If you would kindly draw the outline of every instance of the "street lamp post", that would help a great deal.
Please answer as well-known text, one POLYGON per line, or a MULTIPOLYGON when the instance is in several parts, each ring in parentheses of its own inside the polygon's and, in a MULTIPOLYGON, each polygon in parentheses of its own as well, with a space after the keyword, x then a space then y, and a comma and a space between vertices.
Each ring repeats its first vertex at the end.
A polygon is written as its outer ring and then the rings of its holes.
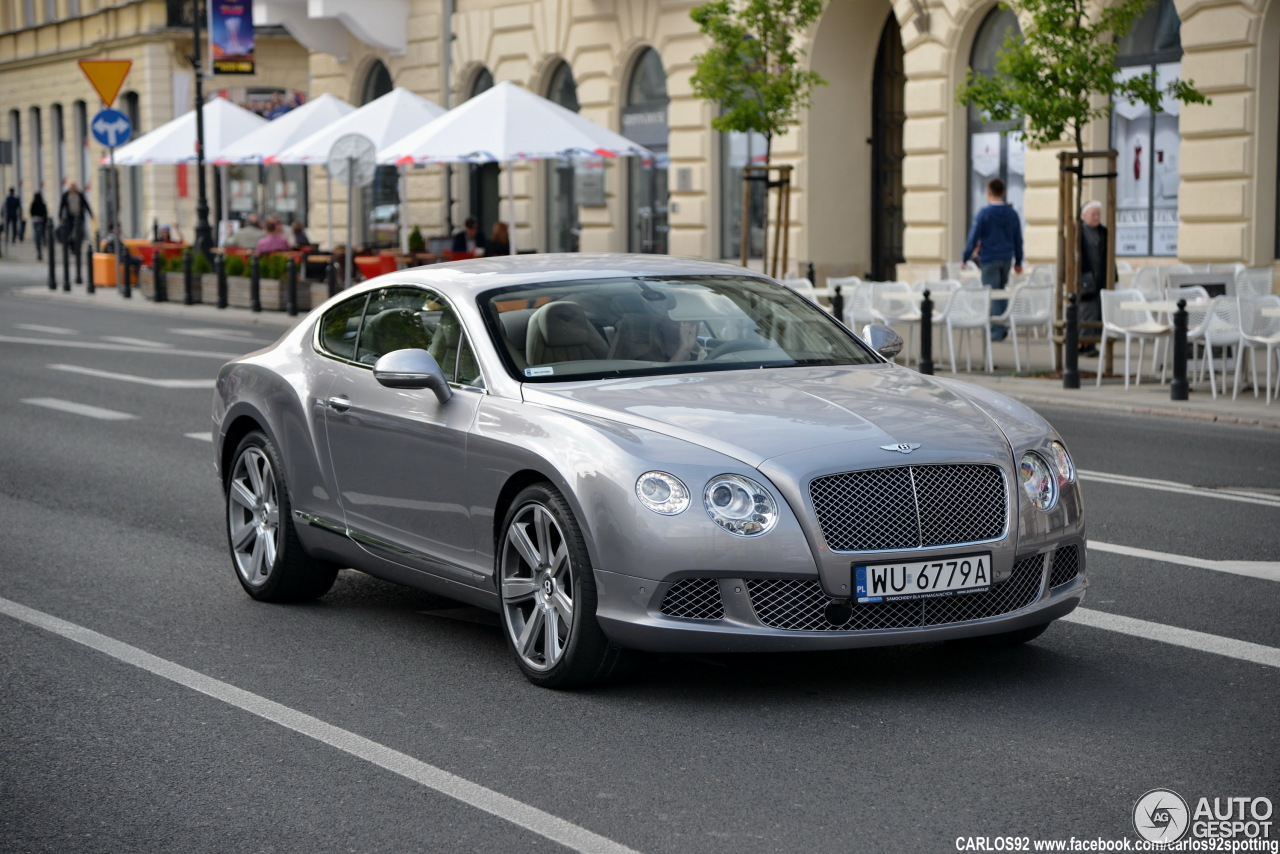
POLYGON ((212 247, 212 238, 209 220, 209 208, 206 195, 206 179, 204 163, 204 148, 203 97, 201 51, 201 0, 193 0, 193 48, 192 61, 195 79, 196 134, 197 198, 196 212, 195 247, 200 253, 206 256, 210 255, 212 247))

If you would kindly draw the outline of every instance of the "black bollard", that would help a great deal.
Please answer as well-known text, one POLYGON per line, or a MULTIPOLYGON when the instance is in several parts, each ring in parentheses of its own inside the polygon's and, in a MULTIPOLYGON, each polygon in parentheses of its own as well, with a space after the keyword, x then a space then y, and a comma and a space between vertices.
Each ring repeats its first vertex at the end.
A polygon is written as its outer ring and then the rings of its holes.
POLYGON ((217 282, 217 296, 216 307, 220 309, 226 309, 228 305, 228 288, 226 270, 226 257, 220 254, 215 257, 214 263, 217 282))
POLYGON ((85 280, 87 294, 95 294, 94 268, 93 266, 94 254, 94 245, 86 246, 86 275, 85 280))
POLYGON ((328 292, 331 297, 338 293, 338 265, 336 261, 330 261, 326 268, 326 279, 328 287, 328 292))
POLYGON ((131 258, 121 243, 118 256, 119 260, 117 269, 123 273, 120 279, 120 291, 122 298, 130 299, 132 295, 132 270, 131 258))
MULTIPOLYGON (((82 284, 82 279, 83 277, 81 263, 82 259, 79 244, 77 246, 73 253, 75 260, 76 273, 75 278, 75 284, 82 284)), ((69 287, 65 287, 64 290, 69 290, 69 287)))
POLYGON ((1173 375, 1170 386, 1170 399, 1174 401, 1188 401, 1189 389, 1187 377, 1187 346, 1188 314, 1185 309, 1186 299, 1178 299, 1177 310, 1173 316, 1173 375))
POLYGON ((70 280, 70 240, 64 240, 62 244, 63 282, 63 291, 70 291, 71 287, 70 280))
POLYGON ((814 265, 811 261, 807 265, 807 277, 811 285, 816 286, 814 265))
POLYGON ((48 284, 50 290, 57 290, 57 284, 55 242, 54 229, 47 224, 45 230, 47 237, 47 251, 49 269, 48 284))
POLYGON ((844 297, 843 296, 841 286, 837 284, 834 293, 831 297, 832 312, 835 317, 842 322, 844 321, 843 314, 844 297))
POLYGON ((250 275, 250 310, 253 312, 261 312, 262 308, 260 296, 260 270, 259 257, 255 254, 251 256, 249 265, 250 275))
POLYGON ((183 305, 193 305, 195 301, 194 298, 194 250, 189 247, 184 250, 183 259, 184 292, 183 305))
MULTIPOLYGON (((1068 304, 1065 312, 1064 325, 1064 353, 1063 388, 1068 389, 1080 389, 1080 379, 1078 367, 1079 351, 1079 336, 1077 296, 1073 294, 1068 297, 1068 304)), ((1102 362, 1100 358, 1098 369, 1100 374, 1102 370, 1102 362)))
POLYGON ((929 290, 924 290, 920 309, 921 313, 921 348, 919 366, 919 373, 930 375, 934 374, 934 365, 932 357, 932 325, 933 303, 929 290))
POLYGON ((167 277, 164 267, 164 259, 161 252, 157 251, 153 256, 153 269, 154 291, 153 298, 155 302, 162 302, 167 301, 167 277))
POLYGON ((286 273, 286 311, 289 316, 296 316, 298 312, 297 301, 298 277, 298 266, 296 261, 292 256, 287 260, 286 273))

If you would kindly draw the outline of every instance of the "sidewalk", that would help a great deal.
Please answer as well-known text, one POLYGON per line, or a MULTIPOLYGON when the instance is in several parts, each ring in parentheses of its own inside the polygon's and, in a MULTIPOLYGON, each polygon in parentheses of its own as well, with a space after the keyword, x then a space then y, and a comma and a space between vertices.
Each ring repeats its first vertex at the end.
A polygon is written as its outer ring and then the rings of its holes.
MULTIPOLYGON (((1022 375, 1015 375, 1012 340, 993 344, 994 374, 981 372, 982 357, 974 340, 974 373, 965 373, 962 338, 957 340, 957 357, 961 370, 953 375, 948 369, 944 334, 935 333, 934 362, 937 376, 953 377, 994 389, 1026 403, 1188 419, 1280 429, 1280 400, 1268 406, 1261 391, 1256 399, 1250 386, 1247 368, 1242 370, 1240 395, 1232 401, 1230 387, 1233 376, 1229 370, 1227 391, 1219 388, 1216 400, 1211 395, 1208 381, 1191 383, 1188 401, 1170 401, 1169 386, 1149 376, 1151 353, 1147 347, 1142 384, 1125 389, 1123 378, 1104 378, 1101 387, 1094 387, 1098 358, 1080 358, 1081 389, 1064 390, 1061 379, 1050 376, 1049 348, 1045 340, 1032 340, 1030 350, 1031 365, 1027 365, 1025 344, 1020 348, 1024 359, 1022 375)), ((61 257, 57 271, 58 291, 49 290, 47 262, 37 264, 32 243, 15 244, 0 262, 0 287, 28 298, 95 306, 100 308, 178 315, 211 323, 224 322, 251 323, 285 329, 303 320, 305 313, 292 318, 282 312, 254 312, 236 308, 218 309, 210 305, 182 305, 180 294, 177 302, 153 303, 136 293, 126 301, 115 287, 98 288, 94 294, 87 294, 83 285, 72 284, 71 292, 62 291, 61 257)), ((918 356, 918 329, 910 356, 912 366, 918 356)), ((1123 366, 1123 344, 1115 349, 1116 366, 1123 366)), ((74 282, 74 261, 70 272, 74 282)), ((1132 358, 1138 358, 1135 344, 1132 358)))

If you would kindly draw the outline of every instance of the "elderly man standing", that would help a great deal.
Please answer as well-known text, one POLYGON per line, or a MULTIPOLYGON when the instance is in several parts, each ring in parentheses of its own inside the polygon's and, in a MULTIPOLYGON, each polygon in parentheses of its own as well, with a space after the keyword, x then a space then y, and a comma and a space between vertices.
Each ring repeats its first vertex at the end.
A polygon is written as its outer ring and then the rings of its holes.
POLYGON ((75 257, 76 265, 75 283, 82 283, 81 258, 81 245, 87 234, 86 220, 94 216, 88 201, 76 182, 72 181, 61 197, 58 214, 63 237, 62 241, 68 248, 69 253, 75 257))
MULTIPOLYGON (((988 183, 986 192, 988 204, 976 215, 963 252, 962 261, 967 261, 976 254, 983 285, 1001 290, 1007 285, 1010 268, 1019 275, 1022 271, 1023 249, 1020 217, 1016 210, 1005 202, 1005 183, 996 177, 988 183)), ((993 341, 1003 340, 1008 332, 1005 326, 992 326, 991 335, 993 341)), ((992 302, 991 311, 992 316, 1003 313, 1007 300, 997 300, 992 302)))

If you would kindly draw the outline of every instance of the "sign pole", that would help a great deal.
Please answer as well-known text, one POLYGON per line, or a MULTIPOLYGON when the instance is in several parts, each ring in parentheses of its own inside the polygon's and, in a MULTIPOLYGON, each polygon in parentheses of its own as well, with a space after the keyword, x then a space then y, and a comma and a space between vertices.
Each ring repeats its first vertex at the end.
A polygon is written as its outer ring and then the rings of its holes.
POLYGON ((204 159, 203 86, 203 76, 200 45, 200 2, 196 0, 193 11, 193 48, 192 59, 195 81, 195 100, 197 135, 196 147, 197 185, 198 192, 196 210, 195 249, 207 257, 211 254, 212 243, 204 159))
POLYGON ((345 288, 350 288, 352 280, 353 248, 353 192, 356 163, 356 158, 349 156, 347 174, 347 228, 346 245, 344 255, 345 288))

